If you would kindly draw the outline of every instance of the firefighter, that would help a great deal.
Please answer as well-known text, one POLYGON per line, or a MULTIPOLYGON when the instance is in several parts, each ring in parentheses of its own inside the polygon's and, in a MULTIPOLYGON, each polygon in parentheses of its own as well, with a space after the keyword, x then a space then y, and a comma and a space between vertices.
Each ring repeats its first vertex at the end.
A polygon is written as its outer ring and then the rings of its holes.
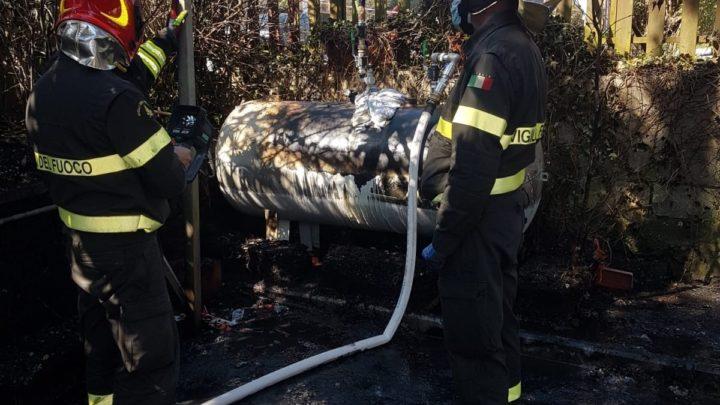
POLYGON ((139 0, 61 0, 57 29, 60 52, 46 73, 38 80, 28 101, 26 123, 30 139, 34 146, 37 167, 41 172, 69 237, 69 256, 72 278, 79 288, 78 308, 86 361, 88 400, 90 404, 175 404, 175 389, 178 373, 178 334, 164 278, 163 261, 156 235, 170 211, 168 199, 181 195, 185 186, 184 172, 193 157, 188 149, 173 145, 168 133, 155 119, 145 95, 170 56, 176 51, 177 33, 185 13, 172 19, 156 38, 141 43, 143 22, 139 0))
POLYGON ((524 191, 525 169, 535 160, 535 147, 542 134, 545 112, 547 80, 541 53, 519 18, 517 0, 453 0, 452 7, 453 24, 470 36, 463 45, 464 69, 441 112, 441 118, 428 142, 429 150, 422 176, 421 193, 423 198, 437 201, 440 205, 432 243, 423 250, 422 256, 439 270, 439 287, 446 345, 461 403, 484 404, 502 404, 518 400, 521 390, 518 326, 513 307, 517 289, 517 258, 524 226, 524 191))

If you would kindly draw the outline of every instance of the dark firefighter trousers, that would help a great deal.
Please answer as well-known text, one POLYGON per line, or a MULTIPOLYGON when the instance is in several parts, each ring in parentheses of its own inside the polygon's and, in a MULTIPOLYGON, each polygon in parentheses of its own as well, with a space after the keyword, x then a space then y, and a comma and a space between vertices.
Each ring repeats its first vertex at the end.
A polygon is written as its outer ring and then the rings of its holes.
POLYGON ((70 257, 73 281, 80 287, 78 306, 85 354, 88 393, 94 395, 113 395, 113 404, 174 404, 179 362, 178 334, 164 276, 162 255, 155 235, 141 232, 130 234, 90 234, 68 230, 70 237, 70 257))
POLYGON ((517 288, 517 257, 522 238, 524 223, 524 191, 518 191, 498 196, 492 196, 477 226, 465 236, 458 250, 448 258, 440 274, 439 281, 445 341, 449 354, 454 379, 461 403, 474 404, 506 404, 508 400, 508 389, 520 383, 520 349, 518 331, 518 323, 513 311, 517 288))

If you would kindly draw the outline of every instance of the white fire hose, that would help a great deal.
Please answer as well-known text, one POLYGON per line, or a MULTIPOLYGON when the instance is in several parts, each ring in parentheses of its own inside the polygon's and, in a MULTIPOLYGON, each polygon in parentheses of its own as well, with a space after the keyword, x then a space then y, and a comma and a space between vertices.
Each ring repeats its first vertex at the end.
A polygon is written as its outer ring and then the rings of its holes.
POLYGON ((410 145, 410 179, 408 185, 407 238, 405 271, 400 294, 395 308, 383 334, 362 340, 334 349, 324 352, 279 369, 203 403, 211 405, 229 404, 239 401, 266 388, 309 370, 349 355, 378 347, 387 343, 393 338, 405 313, 411 293, 415 270, 417 243, 417 202, 419 167, 420 158, 422 153, 421 148, 431 118, 437 103, 445 89, 459 59, 457 54, 442 53, 432 55, 432 62, 445 65, 442 75, 433 89, 427 106, 420 118, 412 141, 410 145))

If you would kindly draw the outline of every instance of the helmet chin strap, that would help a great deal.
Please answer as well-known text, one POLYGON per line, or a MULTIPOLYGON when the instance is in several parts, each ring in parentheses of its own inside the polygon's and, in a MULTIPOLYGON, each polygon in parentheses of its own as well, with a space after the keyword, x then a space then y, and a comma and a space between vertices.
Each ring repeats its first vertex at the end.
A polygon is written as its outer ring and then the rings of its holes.
POLYGON ((475 16, 479 15, 483 13, 489 9, 497 4, 499 0, 496 0, 487 6, 475 12, 469 13, 469 16, 475 16))

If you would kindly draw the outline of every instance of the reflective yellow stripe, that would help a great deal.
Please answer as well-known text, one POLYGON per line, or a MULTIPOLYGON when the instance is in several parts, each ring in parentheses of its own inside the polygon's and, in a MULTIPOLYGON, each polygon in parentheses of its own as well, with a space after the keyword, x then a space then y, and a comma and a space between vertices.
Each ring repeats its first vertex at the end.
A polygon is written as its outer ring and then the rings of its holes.
POLYGON ((441 117, 436 127, 436 131, 443 136, 449 139, 452 139, 452 123, 447 121, 441 117))
POLYGON ((524 169, 512 176, 501 178, 497 178, 491 191, 491 195, 496 195, 508 193, 514 191, 518 189, 524 184, 526 171, 525 169, 524 169))
POLYGON ((107 216, 86 216, 73 213, 62 208, 58 207, 60 218, 67 227, 78 231, 94 233, 120 233, 141 231, 150 232, 157 231, 163 224, 143 215, 107 216))
POLYGON ((501 138, 500 142, 503 150, 507 149, 511 145, 533 145, 542 138, 542 131, 544 124, 537 124, 533 127, 518 127, 513 134, 504 134, 501 138))
POLYGON ((542 138, 543 134, 543 130, 544 124, 540 123, 532 127, 520 127, 515 130, 512 140, 511 145, 530 145, 534 144, 542 138))
POLYGON ((112 405, 113 401, 113 394, 105 395, 100 395, 88 394, 88 404, 91 405, 112 405))
POLYGON ((159 151, 172 142, 170 137, 164 128, 161 128, 141 145, 127 155, 122 158, 130 168, 136 168, 141 167, 153 158, 159 151))
MULTIPOLYGON (((524 184, 525 180, 526 170, 524 169, 512 176, 496 179, 496 180, 490 194, 495 195, 505 194, 516 190, 520 188, 524 184)), ((443 194, 440 194, 433 199, 432 203, 441 203, 442 201, 443 194)), ((519 394, 520 387, 521 386, 512 387, 517 389, 519 394)))
POLYGON ((507 123, 505 119, 481 110, 465 106, 459 106, 452 123, 467 125, 500 137, 503 135, 507 127, 507 123))
POLYGON ((60 158, 42 154, 35 152, 35 159, 38 170, 49 172, 59 175, 72 176, 97 176, 124 171, 125 170, 142 167, 167 145, 171 143, 171 139, 163 127, 161 128, 141 145, 127 155, 122 157, 116 154, 103 157, 83 160, 77 160, 60 158))
POLYGON ((509 135, 505 134, 501 136, 500 143, 503 150, 507 149, 512 142, 513 138, 513 135, 509 135))
POLYGON ((508 392, 508 402, 513 402, 519 399, 520 399, 522 391, 521 387, 521 383, 519 383, 515 386, 510 388, 508 392))
POLYGON ((137 54, 141 59, 144 65, 145 65, 156 79, 160 71, 160 67, 157 63, 153 57, 142 48, 140 48, 137 54))
POLYGON ((83 160, 64 159, 42 154, 35 152, 36 165, 38 170, 49 172, 59 175, 72 176, 98 176, 121 171, 128 169, 125 161, 118 154, 103 157, 83 160))
POLYGON ((164 50, 153 43, 155 42, 149 41, 145 41, 140 47, 151 54, 158 63, 161 69, 164 65, 166 61, 166 56, 164 50))

